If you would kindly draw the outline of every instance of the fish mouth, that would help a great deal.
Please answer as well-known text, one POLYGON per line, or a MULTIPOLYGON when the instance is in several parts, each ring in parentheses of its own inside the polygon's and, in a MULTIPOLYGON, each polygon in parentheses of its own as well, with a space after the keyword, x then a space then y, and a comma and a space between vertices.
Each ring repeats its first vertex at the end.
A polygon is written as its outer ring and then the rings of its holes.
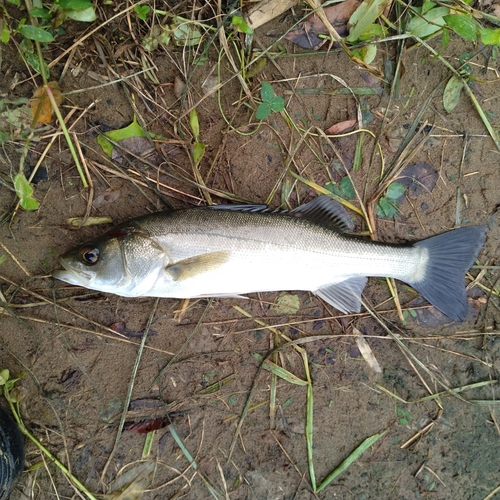
POLYGON ((59 258, 59 262, 64 269, 61 269, 53 271, 52 276, 62 281, 66 282, 70 284, 79 285, 85 284, 90 282, 92 278, 91 274, 85 272, 79 269, 77 270, 73 269, 63 258, 59 258))

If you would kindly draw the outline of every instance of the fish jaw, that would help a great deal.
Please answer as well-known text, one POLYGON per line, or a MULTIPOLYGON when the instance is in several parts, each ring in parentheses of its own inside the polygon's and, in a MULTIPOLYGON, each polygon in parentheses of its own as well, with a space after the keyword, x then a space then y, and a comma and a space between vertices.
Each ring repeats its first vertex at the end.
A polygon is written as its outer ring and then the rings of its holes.
POLYGON ((57 270, 52 273, 53 277, 70 284, 86 287, 90 288, 90 284, 92 280, 92 276, 91 273, 88 273, 81 270, 75 271, 67 264, 63 258, 59 258, 59 262, 64 269, 57 270))

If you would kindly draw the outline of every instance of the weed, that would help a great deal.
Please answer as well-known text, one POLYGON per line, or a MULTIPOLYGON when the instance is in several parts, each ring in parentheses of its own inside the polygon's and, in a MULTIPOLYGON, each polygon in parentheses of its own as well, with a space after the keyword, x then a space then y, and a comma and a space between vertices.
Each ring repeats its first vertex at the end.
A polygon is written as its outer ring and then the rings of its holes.
POLYGON ((259 104, 256 114, 256 118, 259 120, 264 120, 268 118, 271 113, 271 111, 276 112, 280 112, 284 110, 285 104, 284 99, 280 96, 276 95, 273 88, 269 83, 264 81, 261 87, 261 97, 263 102, 259 104))

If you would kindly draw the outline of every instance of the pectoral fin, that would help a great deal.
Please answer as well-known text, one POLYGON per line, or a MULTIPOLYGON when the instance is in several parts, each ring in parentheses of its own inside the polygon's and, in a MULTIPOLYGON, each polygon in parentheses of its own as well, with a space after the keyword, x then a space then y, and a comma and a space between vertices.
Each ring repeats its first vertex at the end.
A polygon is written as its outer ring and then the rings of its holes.
POLYGON ((165 267, 165 271, 176 281, 188 279, 215 269, 219 267, 229 259, 229 251, 219 251, 199 255, 182 260, 165 267))
POLYGON ((359 312, 361 307, 361 293, 365 286, 367 281, 367 277, 354 277, 338 283, 326 285, 313 292, 314 293, 339 310, 345 313, 352 312, 359 312))

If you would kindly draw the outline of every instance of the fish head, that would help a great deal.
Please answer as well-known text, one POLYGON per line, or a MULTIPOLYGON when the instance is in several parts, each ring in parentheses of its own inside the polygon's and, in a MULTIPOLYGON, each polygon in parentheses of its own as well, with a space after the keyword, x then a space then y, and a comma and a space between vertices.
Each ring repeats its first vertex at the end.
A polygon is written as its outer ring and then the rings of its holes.
POLYGON ((131 227, 123 227, 111 231, 102 237, 73 249, 60 257, 59 261, 63 269, 52 272, 54 277, 68 283, 99 291, 114 293, 118 295, 134 297, 146 294, 155 282, 159 272, 163 267, 164 253, 160 246, 146 234, 131 227))

